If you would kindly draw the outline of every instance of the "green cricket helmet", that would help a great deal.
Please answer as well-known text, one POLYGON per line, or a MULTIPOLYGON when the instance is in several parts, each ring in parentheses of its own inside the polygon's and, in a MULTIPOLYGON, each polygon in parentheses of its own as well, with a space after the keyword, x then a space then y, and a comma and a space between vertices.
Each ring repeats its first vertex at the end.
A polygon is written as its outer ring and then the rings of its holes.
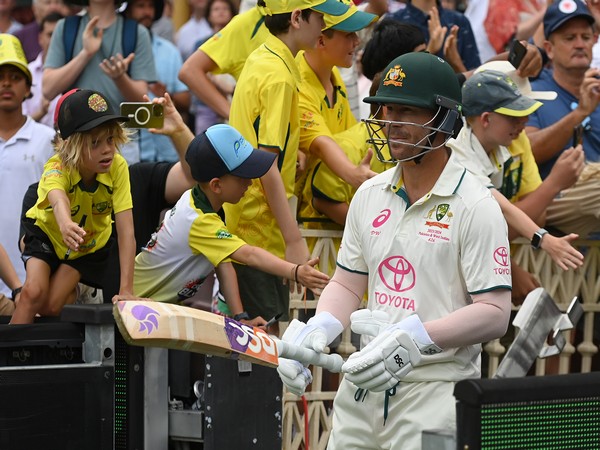
POLYGON ((379 159, 383 159, 380 152, 384 146, 389 144, 387 137, 390 127, 411 125, 421 127, 429 131, 428 135, 418 144, 404 143, 423 149, 421 153, 409 159, 415 159, 417 163, 425 153, 444 146, 451 137, 455 136, 462 124, 460 117, 461 113, 461 90, 455 73, 448 63, 439 57, 425 52, 412 52, 397 57, 384 69, 380 83, 375 95, 367 97, 363 100, 367 103, 383 105, 392 104, 399 104, 413 106, 428 109, 436 113, 429 122, 422 124, 387 121, 373 118, 365 120, 371 137, 370 142, 374 145, 379 159), (440 144, 432 144, 439 132, 446 136, 440 144))

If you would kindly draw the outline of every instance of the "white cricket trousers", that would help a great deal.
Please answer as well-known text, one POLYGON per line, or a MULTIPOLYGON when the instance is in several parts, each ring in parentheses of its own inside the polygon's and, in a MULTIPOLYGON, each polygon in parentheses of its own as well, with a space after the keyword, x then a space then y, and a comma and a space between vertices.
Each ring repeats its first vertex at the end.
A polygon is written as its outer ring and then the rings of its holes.
POLYGON ((384 425, 384 416, 386 408, 386 392, 356 392, 358 388, 344 378, 334 399, 332 431, 328 443, 327 450, 421 450, 422 430, 445 429, 456 430, 456 401, 453 395, 454 382, 443 381, 429 382, 401 382, 395 389, 395 393, 387 396, 387 418, 384 425))

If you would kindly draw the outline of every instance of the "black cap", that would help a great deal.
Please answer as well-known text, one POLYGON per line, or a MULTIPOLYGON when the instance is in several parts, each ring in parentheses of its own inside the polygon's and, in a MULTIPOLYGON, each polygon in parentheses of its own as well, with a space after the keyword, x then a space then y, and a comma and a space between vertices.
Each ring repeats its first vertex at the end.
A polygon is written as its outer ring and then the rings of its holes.
POLYGON ((205 182, 229 174, 248 179, 259 178, 267 172, 276 158, 276 154, 265 151, 254 149, 250 143, 234 128, 225 124, 219 124, 210 127, 192 140, 187 149, 186 159, 191 169, 192 177, 199 182, 205 182))
POLYGON ((100 125, 109 121, 116 121, 125 122, 129 120, 127 117, 114 114, 107 99, 101 93, 90 90, 74 89, 62 95, 58 102, 57 106, 55 120, 62 138, 66 139, 76 132, 81 132, 88 131, 100 125))

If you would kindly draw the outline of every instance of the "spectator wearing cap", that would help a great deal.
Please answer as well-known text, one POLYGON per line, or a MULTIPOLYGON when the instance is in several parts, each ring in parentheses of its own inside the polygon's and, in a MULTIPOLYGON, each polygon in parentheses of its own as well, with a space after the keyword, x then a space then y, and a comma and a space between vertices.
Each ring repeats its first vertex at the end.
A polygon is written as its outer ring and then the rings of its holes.
MULTIPOLYGON (((307 219, 303 226, 307 228, 331 228, 331 221, 327 220, 330 214, 335 217, 335 223, 342 226, 345 221, 345 214, 340 208, 346 209, 349 201, 343 201, 332 192, 343 193, 339 189, 313 191, 312 187, 315 175, 324 164, 345 183, 355 188, 376 174, 370 168, 371 153, 362 161, 354 162, 335 139, 335 135, 353 127, 357 122, 352 112, 347 89, 339 69, 352 67, 355 55, 360 43, 358 32, 374 23, 379 16, 359 10, 352 2, 346 0, 349 10, 341 16, 324 15, 325 25, 316 47, 299 53, 296 58, 302 79, 299 92, 300 124, 300 149, 306 156, 306 166, 301 175, 298 167, 296 187, 300 201, 299 213, 302 220, 307 219)), ((315 243, 312 238, 308 242, 310 251, 315 243)))
MULTIPOLYGON (((32 76, 19 40, 11 34, 0 34, 0 87, 2 94, 0 101, 0 202, 3 208, 0 217, 0 243, 5 249, 12 265, 15 269, 19 280, 25 280, 25 271, 18 246, 21 209, 22 199, 30 184, 36 182, 42 174, 44 163, 53 155, 52 140, 55 134, 53 129, 36 122, 22 113, 22 103, 31 96, 32 76)), ((8 285, 0 280, 0 293, 10 298, 14 289, 21 286, 8 285)))
MULTIPOLYGON (((252 326, 263 326, 266 322, 260 315, 251 319, 242 305, 231 260, 248 265, 295 282, 296 266, 274 256, 261 248, 250 246, 229 231, 224 221, 222 207, 225 202, 236 203, 242 198, 252 179, 260 177, 269 170, 276 156, 272 153, 254 149, 235 129, 228 125, 221 124, 210 127, 192 140, 185 156, 197 185, 184 193, 174 207, 166 213, 163 223, 137 257, 135 263, 134 292, 139 296, 165 302, 182 302, 193 296, 207 277, 215 269, 228 307, 223 312, 252 326)), ((303 284, 316 289, 323 288, 329 278, 311 267, 318 263, 316 259, 298 267, 298 280, 303 284)))
MULTIPOLYGON (((547 211, 551 209, 557 195, 563 190, 573 185, 583 168, 584 156, 581 147, 568 150, 559 159, 548 177, 542 182, 526 131, 522 131, 507 145, 508 153, 501 157, 494 151, 486 154, 473 148, 465 155, 464 164, 467 168, 472 168, 476 174, 478 165, 482 167, 480 174, 486 183, 491 182, 490 178, 494 178, 494 187, 511 202, 529 216, 533 221, 542 226, 555 226, 552 220, 548 219, 547 211), (478 155, 471 158, 472 153, 478 155), (506 161, 502 162, 507 157, 506 161)), ((517 70, 507 61, 492 61, 481 66, 475 72, 487 70, 501 72, 512 80, 522 95, 535 100, 548 101, 556 99, 556 92, 546 91, 533 91, 528 79, 518 75, 517 70)), ((539 286, 538 281, 530 274, 512 262, 511 269, 513 281, 512 299, 514 304, 520 304, 529 292, 539 286)), ((460 136, 463 140, 469 133, 466 127, 460 136)), ((470 146, 468 143, 459 147, 457 151, 470 146)), ((466 97, 470 104, 473 100, 472 97, 466 97)), ((483 104, 491 102, 484 100, 483 104)))
POLYGON ((12 325, 32 323, 36 315, 57 316, 65 305, 76 301, 76 289, 78 282, 100 287, 112 243, 112 227, 113 217, 118 234, 119 256, 121 270, 119 298, 130 298, 133 293, 133 267, 135 251, 131 196, 127 164, 118 149, 130 139, 122 124, 128 118, 114 114, 107 99, 97 91, 74 89, 61 96, 58 103, 57 123, 59 134, 55 142, 55 153, 46 163, 38 188, 36 205, 28 210, 22 224, 25 231, 22 257, 26 265, 26 277, 21 296, 11 320, 12 325))
POLYGON ((543 106, 530 116, 526 129, 542 178, 547 177, 563 152, 581 143, 585 156, 586 164, 574 186, 561 192, 548 210, 548 220, 563 232, 575 231, 583 238, 597 237, 600 230, 600 209, 596 205, 597 194, 600 190, 600 126, 600 69, 590 67, 592 59, 592 50, 597 38, 594 17, 600 17, 600 2, 588 2, 589 9, 582 0, 561 0, 549 6, 544 17, 544 45, 552 64, 552 69, 545 69, 539 79, 532 82, 533 89, 554 91, 559 94, 555 100, 545 102, 543 106))
MULTIPOLYGON (((230 122, 253 147, 276 154, 275 162, 262 177, 253 180, 246 194, 238 203, 225 205, 229 229, 249 244, 261 247, 273 254, 294 264, 305 264, 309 259, 309 252, 288 202, 294 195, 300 129, 298 94, 301 78, 295 59, 298 52, 315 46, 324 27, 323 14, 341 15, 348 10, 348 6, 336 0, 259 0, 257 4, 270 33, 264 42, 247 58, 237 83, 230 110, 230 122)), ((243 304, 250 315, 268 318, 278 317, 282 321, 289 321, 289 290, 294 285, 285 286, 281 277, 241 264, 234 264, 243 304)), ((261 390, 266 383, 281 393, 282 385, 277 373, 270 372, 263 377, 253 380, 251 386, 236 386, 232 392, 236 399, 242 399, 248 389, 261 390)), ((280 405, 273 405, 270 411, 266 411, 255 428, 263 430, 270 436, 280 436, 280 420, 273 421, 270 417, 280 417, 280 405)), ((227 448, 249 448, 250 444, 245 437, 240 437, 239 445, 229 444, 227 448)), ((237 374, 238 367, 225 361, 226 369, 237 374)), ((255 407, 250 400, 239 405, 241 409, 255 407)), ((278 334, 279 327, 277 322, 273 328, 274 334, 278 334)))
POLYGON ((540 102, 522 94, 513 80, 502 72, 491 70, 482 70, 471 77, 464 84, 462 90, 463 111, 466 118, 466 124, 459 133, 456 139, 451 139, 448 144, 464 167, 479 178, 482 183, 491 189, 491 193, 498 202, 509 226, 509 237, 522 236, 531 241, 533 246, 545 250, 563 270, 579 267, 583 261, 583 256, 569 244, 578 237, 574 233, 557 239, 534 222, 528 215, 508 200, 500 191, 504 182, 504 169, 510 167, 511 156, 508 147, 523 131, 528 115, 542 106, 540 102))
POLYGON ((562 151, 572 147, 574 143, 574 135, 582 135, 583 148, 587 161, 596 162, 600 161, 600 127, 594 125, 600 122, 600 70, 591 68, 592 49, 597 37, 594 32, 594 18, 583 0, 559 0, 548 7, 543 19, 544 47, 552 64, 552 68, 544 69, 540 77, 532 82, 533 90, 554 91, 559 94, 555 100, 545 102, 544 106, 530 116, 526 129, 542 178, 546 177, 562 151))
MULTIPOLYGON (((348 11, 348 6, 335 0, 259 0, 258 4, 265 16, 265 25, 271 33, 263 44, 251 54, 245 64, 237 84, 231 107, 230 122, 253 146, 277 154, 276 163, 259 179, 255 179, 242 200, 234 205, 229 204, 225 206, 231 230, 251 245, 260 246, 274 254, 296 264, 305 263, 309 257, 308 249, 287 202, 294 194, 297 155, 300 127, 298 97, 301 76, 294 58, 298 52, 315 46, 325 25, 322 14, 341 15, 348 11)), ((281 320, 288 321, 289 291, 280 278, 243 265, 236 264, 242 299, 250 314, 272 317, 282 312, 281 320)))
MULTIPOLYGON (((78 0, 75 2, 87 5, 86 12, 81 18, 76 33, 71 59, 65 46, 65 19, 59 21, 53 34, 47 56, 44 64, 43 87, 44 96, 50 99, 65 92, 74 87, 85 89, 93 89, 103 93, 112 105, 118 109, 121 102, 141 102, 148 91, 148 83, 157 80, 149 33, 145 27, 138 23, 135 50, 128 55, 124 55, 123 42, 124 18, 115 11, 115 0, 96 0, 88 4, 88 0, 78 0)), ((121 150, 129 165, 140 160, 138 141, 133 140, 121 150)))
MULTIPOLYGON (((184 114, 190 109, 190 94, 187 86, 178 79, 178 74, 183 62, 182 58, 174 44, 152 32, 151 27, 156 16, 161 14, 157 8, 163 1, 151 0, 129 0, 123 13, 125 17, 135 20, 149 30, 151 37, 152 49, 157 77, 155 82, 149 84, 149 95, 151 99, 164 96, 165 92, 169 92, 173 102, 179 111, 184 114)), ((139 142, 140 148, 140 161, 166 161, 171 162, 178 161, 179 157, 175 147, 167 136, 152 134, 146 129, 141 129, 139 142)))

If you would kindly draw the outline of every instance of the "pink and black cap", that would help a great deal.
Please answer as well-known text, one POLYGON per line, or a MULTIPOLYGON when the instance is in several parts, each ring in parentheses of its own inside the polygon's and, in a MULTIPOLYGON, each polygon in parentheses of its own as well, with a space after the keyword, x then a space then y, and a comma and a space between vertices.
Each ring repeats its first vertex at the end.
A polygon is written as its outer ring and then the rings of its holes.
POLYGON ((78 89, 74 89, 62 95, 57 103, 55 115, 55 122, 62 138, 66 139, 75 133, 88 131, 98 126, 110 121, 126 122, 130 119, 124 116, 114 114, 107 99, 97 91, 78 89))

